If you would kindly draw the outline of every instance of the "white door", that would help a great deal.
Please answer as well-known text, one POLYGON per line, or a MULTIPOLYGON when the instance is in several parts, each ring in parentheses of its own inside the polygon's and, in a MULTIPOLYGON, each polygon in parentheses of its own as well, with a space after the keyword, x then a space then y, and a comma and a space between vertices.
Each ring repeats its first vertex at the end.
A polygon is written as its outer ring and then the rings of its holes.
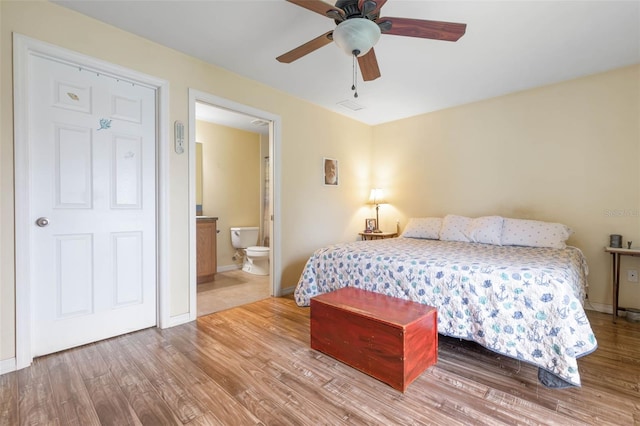
POLYGON ((42 57, 32 56, 28 86, 29 100, 29 129, 31 221, 32 225, 30 267, 32 287, 32 349, 34 357, 156 325, 156 210, 155 187, 156 107, 155 90, 42 57))

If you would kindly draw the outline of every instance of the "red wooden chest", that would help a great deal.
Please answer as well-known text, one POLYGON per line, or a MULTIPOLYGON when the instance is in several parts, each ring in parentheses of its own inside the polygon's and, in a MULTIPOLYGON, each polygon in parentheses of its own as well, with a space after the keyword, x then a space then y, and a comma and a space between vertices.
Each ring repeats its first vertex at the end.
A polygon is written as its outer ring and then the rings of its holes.
POLYGON ((351 287, 347 287, 317 296, 311 299, 310 327, 311 347, 335 358, 404 392, 410 383, 414 380, 427 368, 437 362, 437 309, 430 306, 351 287))

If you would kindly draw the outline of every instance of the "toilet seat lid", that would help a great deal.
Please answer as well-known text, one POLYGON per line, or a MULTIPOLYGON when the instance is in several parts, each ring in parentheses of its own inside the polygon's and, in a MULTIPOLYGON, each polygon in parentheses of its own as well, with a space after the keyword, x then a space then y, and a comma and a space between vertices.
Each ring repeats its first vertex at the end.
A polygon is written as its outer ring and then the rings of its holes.
POLYGON ((270 248, 269 247, 259 246, 250 246, 252 247, 248 247, 246 250, 250 251, 259 252, 269 252, 270 248))

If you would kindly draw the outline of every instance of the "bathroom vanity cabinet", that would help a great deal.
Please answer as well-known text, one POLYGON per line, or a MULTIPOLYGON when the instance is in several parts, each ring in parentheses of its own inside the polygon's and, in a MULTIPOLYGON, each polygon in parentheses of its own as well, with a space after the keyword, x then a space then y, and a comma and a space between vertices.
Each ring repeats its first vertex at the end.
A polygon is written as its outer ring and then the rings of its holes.
POLYGON ((217 252, 216 248, 217 242, 217 217, 199 216, 196 220, 196 236, 197 266, 197 284, 213 281, 217 268, 217 252))

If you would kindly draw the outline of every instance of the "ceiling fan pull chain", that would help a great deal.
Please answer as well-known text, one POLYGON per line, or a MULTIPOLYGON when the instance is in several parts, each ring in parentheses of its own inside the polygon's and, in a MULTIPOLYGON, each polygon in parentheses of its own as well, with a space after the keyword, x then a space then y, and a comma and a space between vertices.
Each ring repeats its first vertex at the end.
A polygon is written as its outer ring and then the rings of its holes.
POLYGON ((354 98, 358 98, 357 87, 357 51, 353 51, 353 64, 352 68, 353 72, 353 80, 352 89, 354 92, 354 98))

